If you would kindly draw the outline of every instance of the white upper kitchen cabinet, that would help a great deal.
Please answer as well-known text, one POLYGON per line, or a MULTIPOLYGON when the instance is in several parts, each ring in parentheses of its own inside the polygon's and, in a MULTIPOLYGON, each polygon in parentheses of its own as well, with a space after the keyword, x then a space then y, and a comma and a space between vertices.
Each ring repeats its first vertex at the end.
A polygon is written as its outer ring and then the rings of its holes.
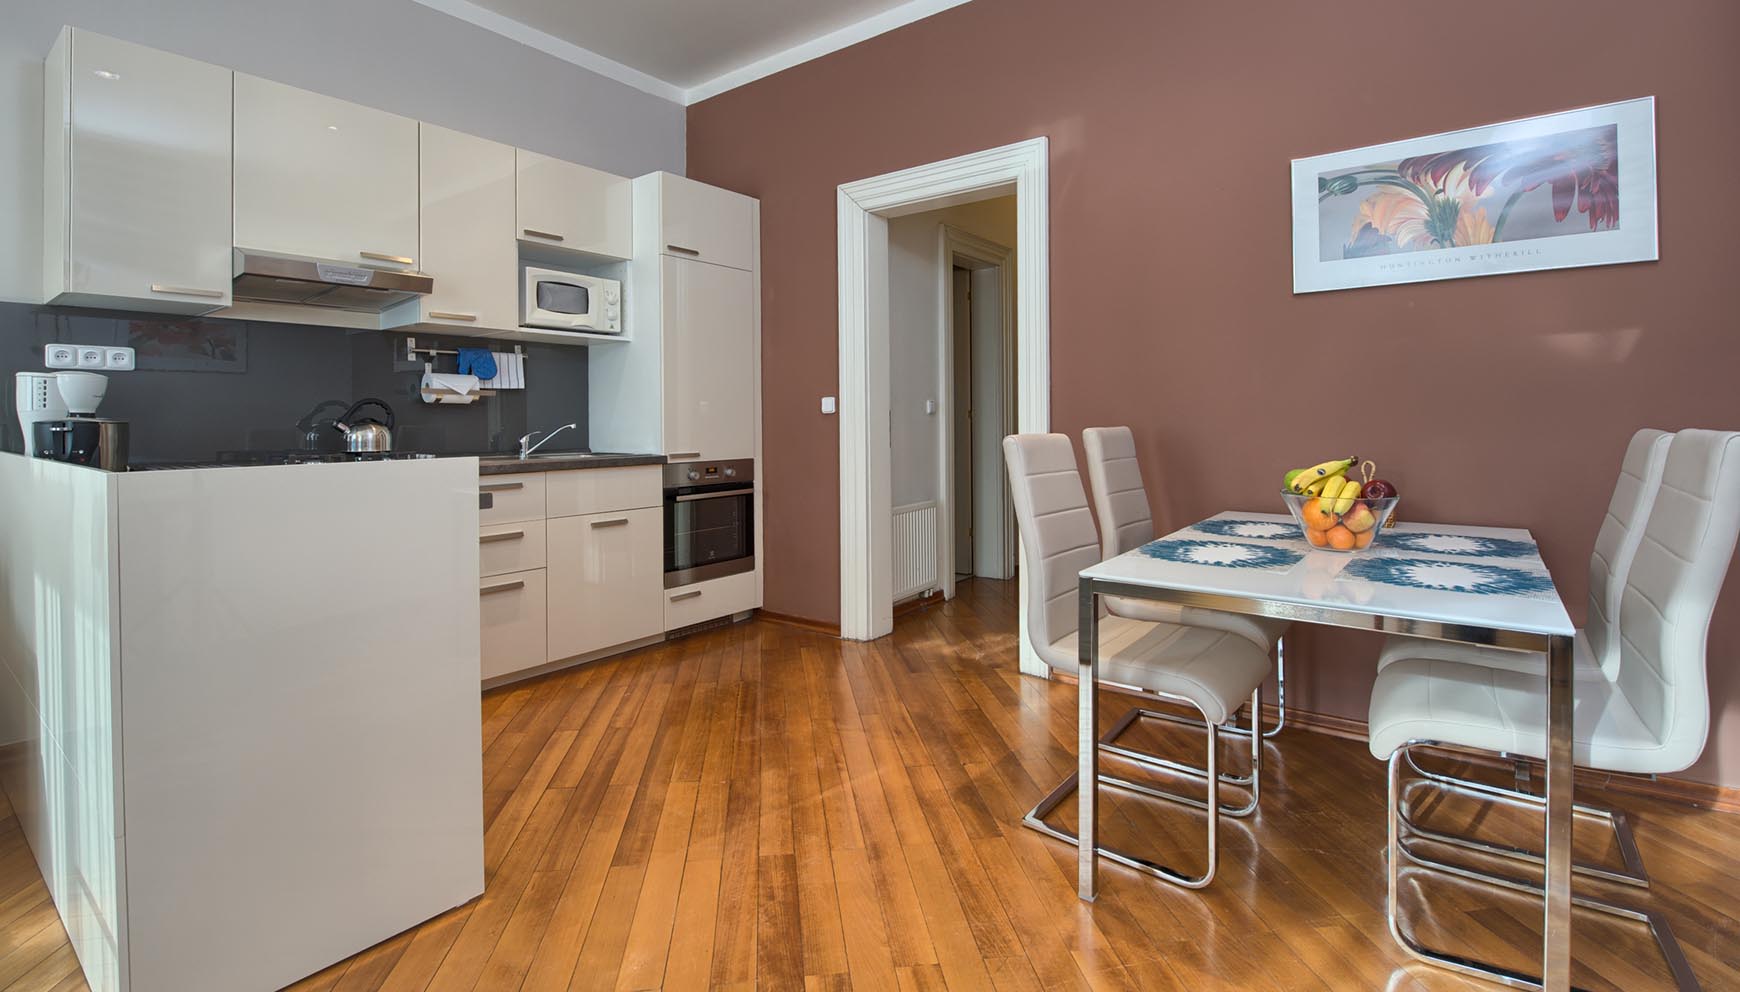
POLYGON ((521 149, 517 151, 517 237, 529 244, 620 259, 629 259, 633 252, 633 203, 632 180, 521 149))
POLYGON ((715 264, 742 269, 756 269, 755 200, 750 197, 668 173, 659 173, 657 205, 659 250, 666 254, 695 258, 715 264))
POLYGON ((676 256, 660 258, 663 337, 664 450, 672 461, 755 458, 756 454, 756 398, 758 394, 755 281, 753 272, 676 256))
POLYGON ((382 268, 415 269, 418 263, 418 124, 415 120, 237 72, 235 78, 234 189, 234 242, 237 247, 382 268))
POLYGON ((50 52, 45 66, 44 245, 44 300, 51 303, 195 314, 229 305, 231 298, 230 225, 231 70, 80 30, 65 27, 50 52))
POLYGON ((515 210, 515 148, 430 124, 421 123, 419 156, 421 219, 419 265, 433 280, 433 292, 394 308, 383 315, 383 326, 444 325, 485 335, 515 328, 518 322, 517 249, 514 236, 515 210))

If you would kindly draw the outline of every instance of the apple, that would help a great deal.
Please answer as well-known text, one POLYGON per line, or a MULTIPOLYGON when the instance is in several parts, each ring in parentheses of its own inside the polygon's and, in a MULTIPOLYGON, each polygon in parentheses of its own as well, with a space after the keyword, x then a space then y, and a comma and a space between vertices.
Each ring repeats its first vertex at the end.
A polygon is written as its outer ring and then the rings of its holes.
POLYGON ((1368 499, 1380 499, 1395 498, 1398 494, 1396 487, 1390 482, 1380 479, 1374 479, 1365 483, 1362 489, 1362 497, 1368 499))
POLYGON ((1341 524, 1356 534, 1368 531, 1375 527, 1377 520, 1375 515, 1367 504, 1359 502, 1352 507, 1349 512, 1343 515, 1341 524))

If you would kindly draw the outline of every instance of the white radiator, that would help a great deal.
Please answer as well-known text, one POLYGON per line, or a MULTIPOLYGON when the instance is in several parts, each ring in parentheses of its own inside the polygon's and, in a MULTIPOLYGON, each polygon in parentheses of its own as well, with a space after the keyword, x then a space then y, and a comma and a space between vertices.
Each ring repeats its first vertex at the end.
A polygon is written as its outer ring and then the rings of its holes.
POLYGON ((893 512, 893 597, 895 602, 938 588, 937 506, 933 501, 895 508, 893 512))

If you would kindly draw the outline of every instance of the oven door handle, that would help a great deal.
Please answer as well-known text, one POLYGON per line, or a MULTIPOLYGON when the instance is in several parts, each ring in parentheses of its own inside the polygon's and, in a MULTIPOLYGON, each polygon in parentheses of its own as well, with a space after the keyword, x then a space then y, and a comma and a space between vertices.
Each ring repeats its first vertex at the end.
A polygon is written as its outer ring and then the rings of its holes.
POLYGON ((684 502, 745 496, 753 496, 755 492, 754 487, 749 487, 720 492, 678 494, 674 497, 674 501, 680 503, 684 502))

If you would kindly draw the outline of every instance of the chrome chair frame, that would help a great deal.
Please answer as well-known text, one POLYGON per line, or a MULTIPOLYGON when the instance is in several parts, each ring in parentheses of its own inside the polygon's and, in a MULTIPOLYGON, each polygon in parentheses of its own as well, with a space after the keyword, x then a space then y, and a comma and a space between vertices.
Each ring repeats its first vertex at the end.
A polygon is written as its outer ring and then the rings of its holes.
MULTIPOLYGON (((1412 956, 1433 965, 1517 988, 1541 989, 1542 978, 1469 957, 1430 950, 1404 933, 1398 901, 1401 861, 1406 860, 1425 869, 1526 894, 1541 896, 1544 888, 1531 880, 1485 872, 1421 855, 1407 848, 1400 833, 1405 821, 1402 811, 1401 784, 1404 765, 1418 769, 1410 751, 1420 747, 1464 753, 1487 753, 1433 740, 1412 740, 1398 748, 1388 759, 1386 881, 1386 919, 1392 938, 1412 956)), ((1646 924, 1680 992, 1696 992, 1701 988, 1667 920, 1656 912, 1629 907, 1572 893, 1571 905, 1646 924)))
MULTIPOLYGON (((1241 819, 1252 814, 1259 805, 1263 745, 1260 735, 1250 735, 1252 770, 1249 776, 1228 776, 1219 771, 1219 743, 1222 727, 1208 721, 1205 713, 1199 722, 1166 713, 1156 714, 1139 706, 1131 709, 1114 727, 1095 744, 1097 749, 1147 766, 1205 780, 1207 788, 1206 800, 1158 789, 1104 773, 1098 774, 1097 785, 1107 785, 1148 797, 1187 805, 1207 811, 1207 868, 1203 874, 1194 877, 1159 862, 1100 844, 1095 847, 1097 855, 1186 888, 1197 889, 1210 885, 1218 868, 1218 825, 1221 814, 1241 819), (1137 718, 1152 714, 1164 719, 1207 728, 1206 767, 1199 767, 1158 757, 1112 744, 1137 718), (1249 787, 1250 801, 1241 807, 1224 806, 1219 800, 1219 786, 1224 783, 1249 787)), ((1073 771, 1023 818, 1023 826, 1079 847, 1079 837, 1074 831, 1052 826, 1044 819, 1078 787, 1081 773, 1073 771)), ((1253 692, 1250 704, 1254 714, 1260 705, 1260 689, 1253 692)))
MULTIPOLYGON (((1573 861, 1572 869, 1575 874, 1640 888, 1649 888, 1650 880, 1628 818, 1624 811, 1574 802, 1573 813, 1604 820, 1612 830, 1624 868, 1617 869, 1585 862, 1573 861)), ((1538 810, 1544 808, 1545 799, 1527 792, 1509 789, 1422 768, 1416 761, 1411 749, 1405 752, 1407 764, 1414 773, 1444 790, 1495 802, 1508 802, 1538 810)), ((1538 866, 1544 863, 1540 853, 1533 850, 1434 830, 1421 826, 1411 815, 1404 796, 1400 817, 1411 833, 1436 843, 1538 866)))

